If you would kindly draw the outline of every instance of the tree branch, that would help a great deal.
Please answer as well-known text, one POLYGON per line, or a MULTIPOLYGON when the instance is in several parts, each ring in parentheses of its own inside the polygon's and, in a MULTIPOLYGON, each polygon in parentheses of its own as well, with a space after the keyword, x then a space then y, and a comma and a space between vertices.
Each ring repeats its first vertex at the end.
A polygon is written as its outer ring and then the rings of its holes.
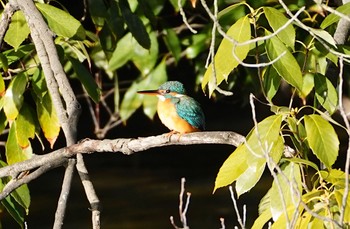
MULTIPOLYGON (((44 155, 37 155, 28 160, 0 168, 0 178, 11 176, 13 179, 13 183, 27 183, 33 179, 26 179, 26 178, 43 167, 51 169, 67 163, 68 159, 78 154, 110 152, 118 153, 122 153, 126 155, 130 155, 134 153, 145 151, 152 148, 176 145, 216 144, 220 144, 236 146, 244 142, 244 137, 238 133, 227 131, 215 131, 211 132, 199 132, 180 135, 173 135, 169 137, 165 134, 156 136, 142 137, 135 139, 128 138, 116 139, 94 140, 88 139, 73 145, 59 149, 44 155), (35 171, 20 179, 16 179, 21 172, 33 170, 35 171)), ((0 200, 5 197, 18 186, 12 186, 15 188, 9 189, 8 188, 6 193, 2 192, 0 194, 0 200)))

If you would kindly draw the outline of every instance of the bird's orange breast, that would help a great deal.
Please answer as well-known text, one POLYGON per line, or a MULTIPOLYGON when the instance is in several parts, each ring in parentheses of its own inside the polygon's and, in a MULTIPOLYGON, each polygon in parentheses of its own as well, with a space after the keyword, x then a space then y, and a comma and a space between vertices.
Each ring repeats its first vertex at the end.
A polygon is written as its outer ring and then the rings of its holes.
POLYGON ((191 125, 185 120, 180 117, 177 113, 175 105, 171 103, 170 99, 167 99, 163 101, 159 100, 157 109, 159 118, 164 125, 171 130, 182 134, 184 133, 195 132, 200 130, 196 128, 191 125))

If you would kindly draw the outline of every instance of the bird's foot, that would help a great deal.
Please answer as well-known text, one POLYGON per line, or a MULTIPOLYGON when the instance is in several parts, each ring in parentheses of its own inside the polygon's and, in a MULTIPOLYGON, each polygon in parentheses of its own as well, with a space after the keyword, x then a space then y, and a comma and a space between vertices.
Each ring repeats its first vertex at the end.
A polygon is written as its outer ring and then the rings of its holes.
POLYGON ((178 134, 179 135, 177 141, 179 141, 182 134, 176 131, 173 130, 171 131, 170 132, 165 134, 165 135, 168 139, 169 142, 171 140, 171 136, 175 134, 178 134))

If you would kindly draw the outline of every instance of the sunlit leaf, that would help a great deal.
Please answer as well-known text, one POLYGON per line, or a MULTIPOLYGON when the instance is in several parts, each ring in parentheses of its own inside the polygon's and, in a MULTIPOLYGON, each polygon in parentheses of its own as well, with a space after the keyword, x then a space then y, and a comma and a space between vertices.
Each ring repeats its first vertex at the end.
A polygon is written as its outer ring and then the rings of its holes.
POLYGON ((97 103, 99 102, 101 94, 101 90, 98 86, 90 72, 86 69, 84 65, 77 60, 73 58, 69 58, 69 59, 72 64, 73 68, 76 73, 77 78, 79 79, 85 89, 87 93, 94 102, 97 103))
POLYGON ((177 34, 176 33, 173 29, 166 29, 165 31, 165 35, 163 36, 164 40, 165 43, 168 49, 171 53, 175 59, 176 62, 178 62, 181 56, 181 46, 180 41, 177 34))
POLYGON ((265 211, 261 214, 259 216, 254 222, 254 223, 252 227, 252 229, 259 229, 263 228, 266 223, 270 220, 272 216, 270 211, 267 210, 265 211))
POLYGON ((14 77, 6 91, 4 96, 3 99, 4 99, 3 104, 3 108, 7 118, 10 120, 14 120, 16 118, 23 103, 23 94, 25 90, 27 82, 27 76, 23 73, 19 73, 18 75, 14 77))
MULTIPOLYGON (((265 158, 259 158, 257 157, 253 159, 255 160, 247 160, 248 167, 244 172, 244 173, 240 175, 237 179, 236 184, 236 189, 237 195, 238 197, 253 188, 260 179, 264 171, 266 165, 266 161, 265 158)), ((250 150, 245 149, 248 151, 250 150)))
MULTIPOLYGON (((149 75, 146 79, 139 83, 139 90, 157 89, 160 85, 167 81, 167 76, 165 59, 163 59, 163 60, 149 75)), ((144 95, 143 98, 143 110, 146 115, 152 120, 157 110, 158 97, 154 96, 150 96, 144 95)))
POLYGON ((39 10, 43 15, 47 21, 48 25, 52 31, 56 33, 57 35, 62 36, 68 38, 76 39, 80 40, 84 40, 86 35, 83 27, 80 22, 71 15, 68 13, 56 7, 46 4, 40 3, 36 3, 36 5, 39 10))
MULTIPOLYGON (((350 195, 347 196, 347 197, 345 209, 344 214, 344 222, 346 223, 350 223, 350 195)), ((345 195, 344 189, 340 189, 335 191, 335 196, 339 209, 341 209, 344 193, 345 195)))
MULTIPOLYGON (((280 27, 284 26, 288 22, 288 18, 285 17, 283 13, 276 9, 271 7, 263 7, 264 11, 265 14, 269 24, 274 31, 276 32, 280 27)), ((291 23, 287 27, 280 31, 277 35, 280 40, 288 46, 294 50, 295 36, 295 31, 291 23)))
POLYGON ((113 53, 109 62, 109 71, 113 71, 119 68, 129 61, 133 56, 134 54, 133 48, 138 43, 132 37, 131 33, 127 33, 124 37, 121 38, 117 44, 117 47, 113 53))
POLYGON ((314 75, 310 73, 306 73, 303 77, 303 85, 301 91, 300 90, 301 95, 299 95, 303 98, 306 98, 312 90, 314 87, 314 75))
POLYGON ((324 119, 319 115, 314 114, 312 115, 304 115, 305 126, 307 137, 308 142, 313 152, 322 163, 324 163, 329 169, 333 165, 338 155, 339 147, 339 142, 338 137, 334 129, 331 124, 324 119))
MULTIPOLYGON (((322 21, 320 28, 322 29, 324 29, 326 28, 334 23, 338 22, 340 18, 340 16, 339 16, 334 13, 330 14, 322 21)), ((349 2, 345 4, 344 4, 337 8, 336 7, 336 11, 337 11, 346 15, 350 14, 350 4, 349 2)))
POLYGON ((0 97, 2 97, 5 93, 5 83, 1 73, 0 74, 0 97))
POLYGON ((314 78, 315 92, 315 96, 318 101, 322 107, 323 106, 329 113, 329 114, 333 114, 337 109, 338 105, 338 96, 337 91, 334 87, 333 85, 328 78, 320 74, 315 74, 314 78))
POLYGON ((16 51, 22 43, 28 36, 30 32, 30 31, 25 18, 22 12, 23 11, 17 11, 12 15, 11 20, 11 22, 4 38, 7 44, 11 45, 16 51))
POLYGON ((126 121, 142 104, 142 96, 138 94, 137 93, 137 92, 139 89, 138 83, 135 81, 133 83, 126 92, 121 103, 120 108, 120 116, 123 121, 126 121))
POLYGON ((134 54, 132 58, 131 59, 135 65, 140 71, 143 75, 144 76, 145 76, 151 72, 157 62, 158 54, 158 44, 157 37, 155 32, 151 32, 149 35, 151 40, 151 45, 149 49, 146 49, 141 46, 137 43, 134 45, 133 50, 134 54))
POLYGON ((312 32, 317 36, 325 41, 331 45, 335 48, 337 47, 336 43, 333 37, 326 31, 322 29, 318 29, 312 28, 311 27, 309 28, 311 32, 312 32))
POLYGON ((52 101, 49 93, 47 93, 42 97, 41 101, 40 99, 36 99, 36 103, 38 119, 41 127, 43 131, 45 137, 49 142, 52 149, 54 147, 53 146, 59 134, 60 130, 60 126, 56 111, 52 103, 52 101))
MULTIPOLYGON (((295 87, 300 91, 302 88, 303 82, 301 70, 296 60, 285 45, 275 36, 266 41, 266 51, 271 62, 276 59, 285 52, 285 54, 275 62, 274 61, 273 66, 281 77, 290 84, 295 87)), ((269 35, 268 31, 266 35, 269 35)))
POLYGON ((231 184, 241 175, 245 172, 248 167, 247 161, 246 160, 247 156, 246 156, 248 152, 247 153, 245 146, 241 145, 236 148, 236 149, 225 161, 221 167, 217 175, 215 182, 215 186, 213 192, 214 192, 219 188, 227 186, 231 184))
POLYGON ((22 147, 18 144, 18 140, 16 134, 17 125, 15 121, 11 126, 5 148, 6 148, 6 159, 8 164, 14 164, 14 163, 23 161, 31 158, 33 154, 31 146, 29 141, 29 145, 25 148, 20 148, 22 147))
POLYGON ((299 165, 294 163, 290 163, 282 170, 283 174, 278 174, 277 179, 274 180, 270 191, 269 192, 270 203, 272 216, 275 222, 284 212, 285 208, 289 208, 292 206, 297 207, 299 203, 299 197, 294 193, 298 192, 301 193, 301 177, 299 165), (294 187, 294 183, 296 183, 298 187, 294 187), (293 190, 293 188, 297 189, 298 191, 293 190), (287 178, 289 182, 286 181, 287 178))
MULTIPOLYGON (((238 66, 240 62, 236 59, 233 54, 234 52, 236 56, 241 62, 245 59, 249 51, 249 45, 239 46, 235 46, 232 41, 225 38, 224 37, 215 55, 215 76, 213 70, 213 66, 211 63, 208 67, 204 75, 202 82, 202 86, 203 90, 208 84, 209 91, 209 95, 211 95, 215 89, 217 85, 221 84, 222 81, 227 79, 231 71, 238 66)), ((246 16, 241 18, 235 23, 229 29, 226 34, 237 42, 243 42, 249 40, 251 37, 251 30, 248 16, 246 16)))

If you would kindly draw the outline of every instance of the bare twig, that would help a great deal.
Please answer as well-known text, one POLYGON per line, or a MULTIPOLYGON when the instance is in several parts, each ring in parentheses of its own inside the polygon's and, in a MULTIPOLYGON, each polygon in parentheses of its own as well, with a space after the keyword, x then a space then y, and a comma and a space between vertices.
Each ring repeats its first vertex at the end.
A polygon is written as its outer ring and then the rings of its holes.
POLYGON ((182 178, 181 181, 181 186, 179 196, 179 213, 181 224, 182 222, 182 227, 179 227, 175 224, 173 216, 170 217, 171 224, 172 224, 175 229, 189 229, 189 227, 187 224, 187 216, 186 218, 187 211, 189 206, 191 193, 187 192, 186 195, 187 196, 186 198, 185 207, 184 204, 184 200, 185 186, 185 182, 186 182, 185 178, 182 178))
POLYGON ((242 221, 242 219, 240 213, 238 209, 237 203, 235 198, 234 193, 232 186, 229 186, 229 188, 231 199, 233 203, 235 212, 236 213, 237 219, 239 223, 241 228, 244 229, 245 227, 245 220, 242 221))
POLYGON ((190 31, 195 34, 197 33, 197 31, 191 27, 191 26, 188 22, 186 15, 182 6, 182 4, 181 0, 178 0, 177 4, 178 3, 179 10, 182 17, 182 19, 185 24, 190 31))

